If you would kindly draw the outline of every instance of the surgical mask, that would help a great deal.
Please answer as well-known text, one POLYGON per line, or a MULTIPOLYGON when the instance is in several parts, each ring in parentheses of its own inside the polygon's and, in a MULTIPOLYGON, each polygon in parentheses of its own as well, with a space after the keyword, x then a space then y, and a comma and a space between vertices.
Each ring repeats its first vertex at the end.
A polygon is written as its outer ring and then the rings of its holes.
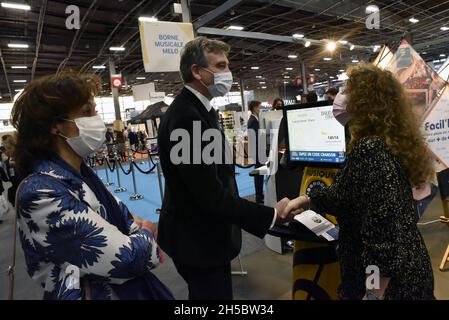
POLYGON ((347 111, 347 96, 339 92, 335 98, 333 104, 333 114, 337 121, 344 126, 348 123, 350 119, 350 115, 347 111))
POLYGON ((61 134, 58 134, 67 140, 67 142, 70 146, 80 157, 84 158, 91 154, 95 152, 101 147, 105 140, 106 127, 100 115, 89 117, 83 117, 77 118, 73 120, 65 119, 65 121, 70 121, 75 123, 79 130, 79 136, 70 138, 66 137, 61 134))
POLYGON ((208 90, 212 97, 221 97, 225 95, 230 92, 232 85, 233 81, 233 77, 231 72, 229 72, 215 73, 205 68, 202 68, 206 71, 213 74, 214 76, 214 84, 207 86, 201 81, 201 82, 208 90))

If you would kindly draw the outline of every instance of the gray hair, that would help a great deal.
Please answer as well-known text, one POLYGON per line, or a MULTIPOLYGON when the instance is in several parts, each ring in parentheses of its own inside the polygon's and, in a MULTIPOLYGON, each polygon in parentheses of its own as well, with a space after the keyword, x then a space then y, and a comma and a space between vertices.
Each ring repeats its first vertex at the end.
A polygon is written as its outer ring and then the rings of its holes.
POLYGON ((181 52, 180 65, 180 69, 181 77, 184 83, 191 83, 194 79, 193 75, 191 71, 191 67, 195 64, 201 67, 206 68, 208 67, 208 61, 205 53, 213 52, 214 53, 223 53, 228 54, 230 50, 230 46, 222 41, 212 39, 208 39, 205 37, 198 37, 193 40, 189 41, 184 47, 181 52))

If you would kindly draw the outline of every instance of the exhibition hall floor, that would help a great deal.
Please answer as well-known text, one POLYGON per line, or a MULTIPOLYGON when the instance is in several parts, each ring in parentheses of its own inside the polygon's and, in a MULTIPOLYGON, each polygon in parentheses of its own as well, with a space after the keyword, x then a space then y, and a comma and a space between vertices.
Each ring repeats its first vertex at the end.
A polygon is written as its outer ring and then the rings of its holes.
MULTIPOLYGON (((262 300, 269 299, 278 299, 287 300, 291 299, 291 272, 292 258, 291 254, 280 255, 266 248, 262 240, 244 232, 241 258, 244 270, 249 274, 245 276, 233 276, 234 299, 262 300)), ((432 259, 435 279, 435 294, 438 299, 449 299, 449 271, 441 273, 438 269, 443 254, 449 242, 449 227, 439 223, 419 226, 432 259)), ((138 176, 138 189, 144 193, 145 200, 134 202, 126 201, 134 212, 138 212, 150 220, 157 221, 157 216, 153 211, 160 206, 160 197, 158 191, 156 174, 138 176), (148 195, 144 192, 147 187, 152 191, 148 195)), ((12 216, 0 226, 0 300, 6 299, 7 289, 7 280, 6 271, 11 259, 12 216)), ((42 289, 35 284, 26 273, 23 253, 19 246, 17 261, 15 299, 42 299, 42 289)), ((186 299, 188 294, 186 284, 177 273, 171 260, 167 259, 165 263, 153 271, 172 291, 176 299, 186 299)), ((253 200, 253 190, 252 178, 248 177, 249 170, 237 169, 240 173, 237 177, 241 195, 253 200)), ((435 220, 442 214, 441 201, 437 196, 430 205, 423 217, 423 221, 435 220)), ((125 179, 122 183, 131 190, 132 183, 130 179, 125 179)), ((237 260, 232 263, 233 269, 237 271, 240 267, 237 260)), ((120 195, 125 200, 130 195, 124 193, 120 195)), ((116 183, 115 173, 110 179, 116 183)), ((148 168, 148 164, 144 164, 141 168, 148 168)))

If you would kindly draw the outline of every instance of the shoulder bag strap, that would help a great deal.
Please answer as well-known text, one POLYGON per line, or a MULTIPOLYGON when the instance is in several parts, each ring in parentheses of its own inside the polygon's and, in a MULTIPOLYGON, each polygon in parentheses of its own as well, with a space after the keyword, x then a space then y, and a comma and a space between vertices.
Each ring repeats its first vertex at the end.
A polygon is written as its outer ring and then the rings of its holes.
POLYGON ((9 287, 8 292, 8 300, 13 300, 14 288, 14 270, 16 261, 17 243, 17 223, 18 211, 17 213, 18 205, 18 195, 20 188, 25 180, 29 177, 29 175, 27 178, 22 180, 18 187, 16 191, 15 204, 14 212, 13 233, 12 256, 12 260, 10 265, 8 268, 9 287))

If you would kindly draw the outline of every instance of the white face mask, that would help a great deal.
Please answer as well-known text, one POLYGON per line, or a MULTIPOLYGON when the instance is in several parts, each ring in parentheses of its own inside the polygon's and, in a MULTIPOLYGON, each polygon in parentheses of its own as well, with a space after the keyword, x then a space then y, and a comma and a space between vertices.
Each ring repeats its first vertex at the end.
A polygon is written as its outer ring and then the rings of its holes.
POLYGON ((344 126, 347 124, 350 119, 350 116, 346 109, 347 107, 347 96, 339 92, 335 98, 333 104, 333 114, 337 121, 344 126))
POLYGON ((214 75, 214 84, 207 86, 201 81, 201 82, 208 90, 212 97, 221 97, 225 95, 230 92, 232 85, 233 81, 233 77, 231 72, 229 72, 215 73, 205 68, 202 68, 205 70, 214 75))
POLYGON ((91 154, 95 152, 101 147, 105 140, 106 127, 100 115, 89 117, 82 117, 71 120, 66 119, 66 121, 70 121, 75 123, 79 130, 79 136, 70 138, 66 137, 61 134, 58 134, 67 140, 67 142, 70 146, 80 157, 84 158, 91 154))

